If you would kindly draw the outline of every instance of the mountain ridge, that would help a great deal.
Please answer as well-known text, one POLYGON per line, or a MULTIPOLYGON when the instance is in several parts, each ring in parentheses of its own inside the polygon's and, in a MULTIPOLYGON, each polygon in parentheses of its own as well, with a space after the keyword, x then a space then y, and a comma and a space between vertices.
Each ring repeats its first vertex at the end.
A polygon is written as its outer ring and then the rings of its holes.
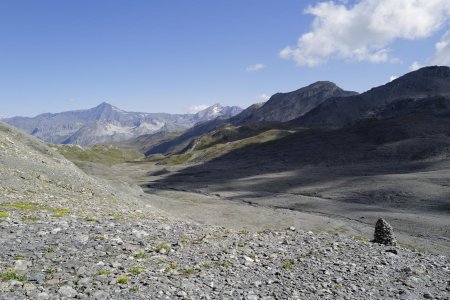
MULTIPOLYGON (((332 97, 344 97, 359 94, 356 92, 350 91, 346 91, 339 87, 335 83, 328 81, 318 81, 294 91, 283 93, 277 93, 271 96, 269 100, 260 107, 255 109, 252 113, 237 124, 261 122, 286 122, 302 116, 326 100, 332 97)), ((239 115, 234 118, 238 119, 239 115)))
POLYGON ((450 68, 445 66, 432 66, 423 68, 406 74, 386 84, 371 89, 361 94, 345 97, 334 97, 328 99, 304 115, 292 121, 292 123, 300 126, 318 128, 339 128, 371 116, 377 110, 383 106, 402 98, 423 98, 438 95, 446 96, 450 94, 450 68))

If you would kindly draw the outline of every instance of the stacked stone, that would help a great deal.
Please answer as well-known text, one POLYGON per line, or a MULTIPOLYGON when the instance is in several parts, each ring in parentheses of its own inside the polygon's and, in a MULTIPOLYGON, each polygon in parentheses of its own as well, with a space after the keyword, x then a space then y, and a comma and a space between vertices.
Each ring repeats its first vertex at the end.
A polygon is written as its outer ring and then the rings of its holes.
POLYGON ((391 225, 387 223, 384 219, 380 218, 377 222, 375 227, 374 238, 373 242, 386 245, 392 246, 396 245, 396 241, 393 234, 393 229, 391 225))

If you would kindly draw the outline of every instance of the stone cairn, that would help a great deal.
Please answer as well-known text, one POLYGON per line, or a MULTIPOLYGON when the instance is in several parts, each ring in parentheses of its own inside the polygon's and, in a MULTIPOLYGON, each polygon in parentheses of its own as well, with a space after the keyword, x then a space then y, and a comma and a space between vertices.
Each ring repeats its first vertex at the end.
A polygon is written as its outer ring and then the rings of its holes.
POLYGON ((393 234, 393 230, 391 225, 387 223, 384 219, 380 218, 377 222, 375 226, 374 238, 373 242, 377 243, 391 246, 395 246, 396 245, 396 241, 393 234))

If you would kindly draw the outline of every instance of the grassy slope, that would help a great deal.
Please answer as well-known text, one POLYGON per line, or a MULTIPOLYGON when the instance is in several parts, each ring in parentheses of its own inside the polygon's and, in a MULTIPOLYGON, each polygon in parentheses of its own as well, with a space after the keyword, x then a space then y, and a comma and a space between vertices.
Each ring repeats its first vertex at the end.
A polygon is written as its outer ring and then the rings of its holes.
POLYGON ((223 138, 223 134, 220 138, 216 138, 209 136, 204 136, 199 142, 198 146, 196 146, 192 152, 176 155, 172 155, 160 161, 160 164, 175 165, 189 163, 195 163, 208 161, 212 159, 237 149, 256 144, 264 143, 270 141, 276 140, 290 134, 291 131, 275 129, 265 131, 257 135, 240 139, 236 139, 236 132, 229 128, 227 131, 228 132, 227 136, 232 136, 234 141, 228 142, 223 138))
POLYGON ((122 163, 127 161, 139 159, 143 157, 143 155, 137 151, 120 149, 116 147, 107 145, 103 145, 99 144, 88 148, 83 148, 78 146, 72 145, 54 145, 63 156, 72 161, 78 162, 83 161, 98 163, 109 166, 116 164, 122 163))

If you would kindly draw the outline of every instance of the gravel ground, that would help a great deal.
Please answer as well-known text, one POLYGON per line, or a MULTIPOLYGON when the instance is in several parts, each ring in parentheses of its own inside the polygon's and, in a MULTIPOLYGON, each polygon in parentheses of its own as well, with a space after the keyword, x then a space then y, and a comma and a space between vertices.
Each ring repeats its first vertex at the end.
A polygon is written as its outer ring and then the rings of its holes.
POLYGON ((11 211, 11 216, 0 224, 2 234, 0 250, 2 280, 0 287, 3 299, 49 299, 70 298, 93 299, 333 299, 450 299, 450 261, 448 257, 427 255, 403 249, 359 241, 340 235, 316 234, 296 230, 292 228, 282 231, 247 232, 171 221, 166 219, 148 220, 144 214, 137 212, 135 218, 112 218, 86 219, 71 214, 56 218, 45 212, 36 212, 40 219, 32 222, 23 222, 19 211, 11 211))

